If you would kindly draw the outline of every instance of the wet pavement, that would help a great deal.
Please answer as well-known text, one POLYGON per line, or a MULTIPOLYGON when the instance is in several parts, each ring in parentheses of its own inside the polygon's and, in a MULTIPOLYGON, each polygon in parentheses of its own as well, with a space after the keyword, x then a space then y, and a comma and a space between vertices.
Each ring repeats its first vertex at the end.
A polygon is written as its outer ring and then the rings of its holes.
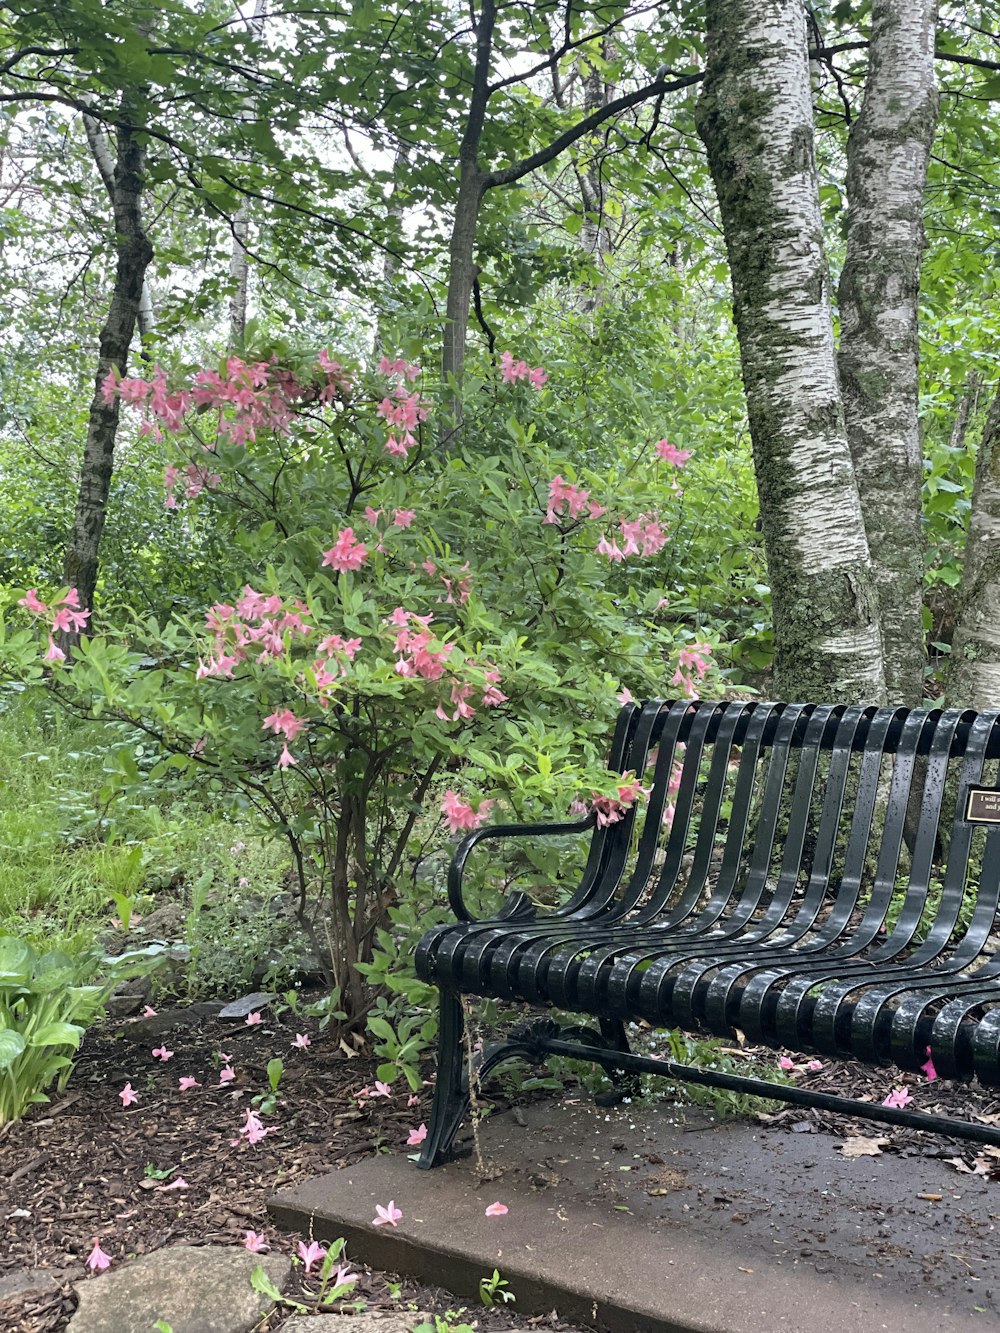
POLYGON ((701 1108, 644 1102, 603 1110, 581 1097, 545 1102, 491 1117, 480 1127, 481 1150, 493 1178, 479 1184, 471 1155, 425 1174, 404 1157, 382 1156, 314 1181, 272 1201, 275 1220, 326 1236, 345 1234, 355 1258, 473 1294, 481 1276, 495 1265, 509 1280, 523 1315, 559 1308, 560 1315, 611 1330, 699 1329, 719 1333, 761 1333, 770 1329, 848 1330, 1000 1328, 1000 1250, 996 1228, 1000 1212, 1000 1183, 958 1170, 958 1149, 947 1141, 908 1134, 901 1152, 893 1151, 892 1131, 881 1127, 858 1131, 862 1152, 882 1143, 879 1155, 847 1156, 843 1137, 816 1131, 814 1120, 717 1122, 701 1108), (404 1213, 397 1229, 371 1226, 375 1205, 391 1198, 404 1213), (486 1218, 484 1208, 495 1199, 509 1205, 506 1217, 486 1218))

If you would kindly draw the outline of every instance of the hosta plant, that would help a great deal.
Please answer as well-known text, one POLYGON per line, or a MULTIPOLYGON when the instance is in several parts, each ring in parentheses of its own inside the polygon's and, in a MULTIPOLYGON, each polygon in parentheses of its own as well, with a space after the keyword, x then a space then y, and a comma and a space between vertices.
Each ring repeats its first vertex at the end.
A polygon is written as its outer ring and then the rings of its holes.
POLYGON ((32 1104, 48 1102, 47 1091, 54 1085, 62 1092, 72 1072, 75 1054, 89 1025, 102 1013, 105 1001, 122 979, 155 966, 160 953, 155 947, 106 960, 97 951, 74 957, 60 951, 40 953, 25 941, 13 936, 0 936, 0 1124, 20 1119, 32 1104))

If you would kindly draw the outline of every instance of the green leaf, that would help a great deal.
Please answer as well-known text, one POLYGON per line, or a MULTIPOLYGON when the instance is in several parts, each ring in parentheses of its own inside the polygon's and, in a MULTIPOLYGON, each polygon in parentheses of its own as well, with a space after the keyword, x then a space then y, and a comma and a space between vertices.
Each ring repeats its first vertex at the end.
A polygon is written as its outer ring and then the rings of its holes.
POLYGON ((0 1029, 0 1070, 8 1069, 13 1063, 25 1050, 25 1042, 23 1036, 19 1033, 10 1029, 0 1029))
POLYGON ((29 1036, 28 1043, 31 1047, 68 1046, 78 1049, 85 1031, 83 1027, 66 1022, 57 1022, 46 1023, 29 1036))

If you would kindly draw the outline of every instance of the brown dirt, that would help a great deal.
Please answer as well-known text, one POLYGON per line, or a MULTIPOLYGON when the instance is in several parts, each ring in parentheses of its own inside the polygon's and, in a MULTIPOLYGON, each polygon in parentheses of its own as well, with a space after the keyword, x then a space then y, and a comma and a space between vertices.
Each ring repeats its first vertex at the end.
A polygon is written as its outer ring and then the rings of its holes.
MULTIPOLYGON (((152 1037, 142 1022, 108 1021, 89 1033, 66 1093, 19 1124, 0 1127, 0 1223, 4 1228, 0 1276, 33 1267, 48 1270, 52 1280, 48 1288, 0 1303, 0 1327, 21 1333, 52 1333, 65 1328, 76 1304, 71 1287, 85 1278, 84 1261, 97 1237, 115 1262, 171 1244, 241 1244, 246 1230, 265 1231, 273 1244, 289 1250, 299 1238, 279 1235, 269 1227, 265 1204, 274 1189, 347 1165, 380 1151, 405 1152, 407 1131, 430 1118, 430 1088, 423 1087, 418 1103, 408 1108, 406 1087, 358 1105, 359 1090, 374 1083, 374 1064, 364 1056, 349 1057, 330 1035, 309 1030, 314 1044, 304 1052, 291 1045, 302 1020, 266 1013, 259 1027, 180 1010, 172 1026, 152 1037), (285 1063, 277 1109, 264 1120, 278 1129, 255 1146, 232 1142, 254 1097, 267 1090, 266 1062, 277 1054, 285 1063), (162 1193, 146 1168, 182 1174, 189 1188, 162 1193), (227 1087, 218 1087, 219 1051, 230 1054, 238 1079, 227 1087), (128 1081, 139 1094, 138 1104, 123 1109, 118 1094, 128 1081), (181 1094, 177 1078, 193 1074, 203 1086, 181 1094), (166 1064, 153 1058, 150 1049, 163 1044, 175 1053, 166 1064)), ((947 1159, 960 1179, 967 1172, 988 1180, 1000 1175, 1000 1151, 930 1139, 927 1135, 790 1108, 762 1118, 755 1131, 776 1141, 809 1133, 892 1137, 882 1151, 947 1159)), ((825 1062, 821 1072, 796 1074, 797 1083, 878 1099, 908 1080, 916 1109, 943 1111, 1000 1124, 1000 1099, 985 1090, 900 1076, 847 1063, 825 1062)), ((401 1297, 422 1311, 443 1312, 460 1304, 450 1294, 404 1282, 401 1297)), ((399 1308, 382 1274, 364 1271, 356 1292, 372 1308, 399 1308)), ((506 1312, 474 1309, 466 1317, 482 1330, 524 1328, 532 1322, 506 1312)), ((566 1328, 554 1315, 544 1327, 566 1328)), ((674 1189, 663 1180, 652 1193, 674 1189)))
MULTIPOLYGON (((300 1237, 275 1233, 266 1216, 266 1199, 276 1188, 353 1162, 378 1151, 405 1151, 407 1132, 429 1118, 429 1088, 422 1089, 419 1104, 407 1108, 407 1089, 357 1105, 357 1092, 374 1081, 374 1063, 360 1055, 350 1060, 328 1034, 311 1033, 313 1045, 304 1052, 291 1045, 299 1024, 266 1013, 260 1026, 184 1016, 160 1035, 149 1037, 142 1023, 107 1022, 90 1031, 65 1094, 31 1113, 24 1122, 0 1127, 0 1224, 4 1228, 0 1275, 38 1268, 50 1271, 51 1285, 0 1303, 0 1327, 13 1333, 53 1333, 66 1327, 75 1307, 72 1285, 87 1278, 84 1263, 96 1237, 115 1262, 171 1244, 242 1244, 247 1229, 266 1233, 271 1244, 289 1251, 300 1237), (266 1064, 275 1055, 285 1062, 276 1111, 264 1120, 278 1129, 258 1144, 231 1146, 253 1097, 268 1089, 266 1064), (189 1188, 161 1193, 146 1167, 182 1175, 189 1188), (230 1054, 238 1080, 219 1088, 219 1051, 230 1054), (125 1109, 117 1095, 128 1081, 140 1096, 137 1104, 125 1109), (162 1044, 175 1053, 166 1064, 152 1057, 150 1049, 162 1044), (178 1078, 195 1076, 203 1086, 181 1094, 178 1078)), ((451 1294, 404 1281, 399 1300, 417 1310, 443 1313, 460 1305, 451 1294)), ((373 1309, 399 1309, 383 1275, 363 1270, 355 1293, 373 1309)), ((464 1317, 484 1330, 526 1327, 530 1322, 496 1310, 474 1309, 464 1317)), ((534 1326, 566 1329, 556 1317, 534 1326)))

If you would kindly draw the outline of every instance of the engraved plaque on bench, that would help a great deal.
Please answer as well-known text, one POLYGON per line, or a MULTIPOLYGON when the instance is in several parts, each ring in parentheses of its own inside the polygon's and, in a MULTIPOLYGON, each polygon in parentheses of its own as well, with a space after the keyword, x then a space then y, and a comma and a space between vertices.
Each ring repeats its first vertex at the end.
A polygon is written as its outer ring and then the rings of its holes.
POLYGON ((975 823, 988 824, 1000 824, 1000 789, 970 788, 967 793, 967 803, 965 817, 966 821, 975 823))

